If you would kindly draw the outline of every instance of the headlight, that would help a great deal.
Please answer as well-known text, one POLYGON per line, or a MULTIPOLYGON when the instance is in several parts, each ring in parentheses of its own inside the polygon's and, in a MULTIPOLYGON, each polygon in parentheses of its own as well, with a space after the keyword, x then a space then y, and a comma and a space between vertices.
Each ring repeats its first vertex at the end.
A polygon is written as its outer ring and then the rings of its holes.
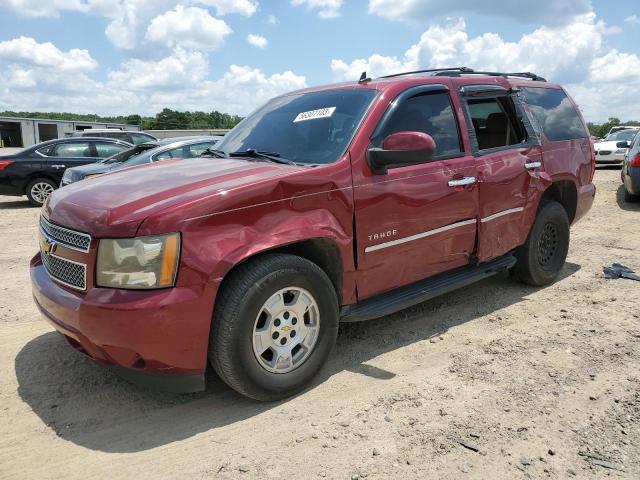
POLYGON ((97 260, 97 270, 96 277, 98 286, 104 287, 130 289, 150 289, 170 287, 174 285, 177 272, 180 249, 180 237, 178 232, 165 235, 141 237, 130 239, 101 239, 99 244, 97 260))
POLYGON ((619 149, 618 149, 614 151, 614 154, 622 154, 626 153, 627 149, 623 148, 619 149))

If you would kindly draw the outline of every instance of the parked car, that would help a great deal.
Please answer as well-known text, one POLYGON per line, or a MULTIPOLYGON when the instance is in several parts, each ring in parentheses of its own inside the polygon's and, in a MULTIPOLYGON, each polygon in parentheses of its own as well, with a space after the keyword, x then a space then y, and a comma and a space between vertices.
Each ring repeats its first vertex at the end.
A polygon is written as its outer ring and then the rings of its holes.
POLYGON ((0 157, 0 195, 27 196, 31 204, 41 206, 49 195, 57 188, 64 173, 67 168, 93 163, 123 151, 131 147, 131 143, 107 138, 86 137, 81 139, 77 138, 69 138, 46 141, 10 155, 0 157))
POLYGON ((208 362, 229 386, 250 398, 274 401, 304 389, 326 361, 336 340, 339 321, 360 321, 381 317, 506 270, 528 285, 552 284, 563 267, 569 245, 569 227, 587 213, 594 199, 594 153, 585 123, 565 89, 531 74, 482 73, 463 68, 400 74, 380 79, 312 88, 277 97, 243 120, 209 153, 220 158, 189 160, 189 169, 181 161, 138 167, 73 184, 54 193, 41 211, 41 249, 30 262, 34 298, 47 320, 78 350, 135 381, 178 391, 202 390, 208 362))
POLYGON ((159 140, 155 137, 146 133, 135 131, 127 131, 113 128, 111 129, 87 129, 77 133, 73 136, 80 137, 97 137, 117 139, 125 141, 134 145, 156 141, 159 140))
POLYGON ((594 147, 596 152, 596 164, 621 165, 623 161, 628 149, 617 146, 618 142, 631 142, 640 130, 640 127, 628 127, 626 128, 620 128, 610 133, 600 142, 595 143, 594 147))
POLYGON ((200 136, 196 137, 178 137, 140 144, 97 163, 67 169, 62 178, 61 187, 81 180, 88 177, 92 177, 117 170, 168 159, 183 159, 201 156, 206 150, 212 147, 223 137, 219 136, 200 136))
POLYGON ((625 201, 630 202, 636 202, 640 201, 640 135, 637 135, 631 144, 627 142, 622 142, 618 145, 622 148, 622 144, 626 143, 629 148, 624 160, 621 172, 621 177, 624 187, 625 201))

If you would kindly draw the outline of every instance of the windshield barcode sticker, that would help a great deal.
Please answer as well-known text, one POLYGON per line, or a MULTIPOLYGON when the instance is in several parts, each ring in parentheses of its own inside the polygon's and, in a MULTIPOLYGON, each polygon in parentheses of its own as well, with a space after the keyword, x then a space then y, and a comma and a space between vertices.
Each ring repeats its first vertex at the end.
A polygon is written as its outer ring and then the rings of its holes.
POLYGON ((337 107, 327 107, 329 108, 324 108, 310 111, 302 112, 297 115, 293 121, 294 123, 303 121, 316 119, 323 118, 327 118, 332 116, 336 108, 337 107))

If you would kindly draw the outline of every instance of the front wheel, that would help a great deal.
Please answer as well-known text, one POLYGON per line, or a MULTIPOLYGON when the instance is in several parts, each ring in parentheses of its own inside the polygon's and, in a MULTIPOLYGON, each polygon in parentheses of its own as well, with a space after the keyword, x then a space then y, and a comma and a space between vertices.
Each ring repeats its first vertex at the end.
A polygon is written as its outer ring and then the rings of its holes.
POLYGON ((272 401, 295 394, 307 385, 326 361, 336 341, 339 320, 337 296, 332 283, 323 270, 308 260, 293 255, 271 254, 242 265, 225 280, 217 298, 209 344, 209 357, 214 369, 226 384, 238 392, 257 400, 272 401))
POLYGON ((558 202, 550 201, 542 206, 538 213, 526 243, 515 251, 517 262, 512 272, 516 278, 525 283, 537 286, 548 285, 556 279, 565 262, 568 251, 570 236, 570 226, 566 211, 558 202))
POLYGON ((46 200, 57 187, 54 182, 46 178, 38 178, 29 183, 26 189, 26 194, 31 204, 35 206, 42 206, 46 200))

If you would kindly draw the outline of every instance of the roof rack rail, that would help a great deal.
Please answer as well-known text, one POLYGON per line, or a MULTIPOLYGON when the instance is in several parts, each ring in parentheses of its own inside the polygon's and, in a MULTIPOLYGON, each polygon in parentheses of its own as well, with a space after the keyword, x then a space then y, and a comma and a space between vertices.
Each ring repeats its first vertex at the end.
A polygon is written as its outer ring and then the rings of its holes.
POLYGON ((470 74, 492 76, 513 77, 527 78, 535 81, 546 82, 546 79, 534 73, 528 72, 503 72, 481 71, 476 71, 468 69, 472 71, 459 72, 454 69, 450 69, 445 71, 434 72, 434 76, 459 76, 462 74, 470 74))
POLYGON ((530 72, 502 72, 480 71, 476 71, 468 67, 453 67, 449 68, 426 69, 391 74, 379 78, 391 78, 408 75, 423 73, 429 73, 435 76, 458 76, 471 74, 472 75, 481 75, 494 76, 529 78, 534 81, 546 82, 546 79, 530 72))
POLYGON ((445 68, 429 69, 410 71, 387 75, 378 78, 391 78, 395 77, 415 74, 422 73, 452 72, 456 71, 462 73, 473 73, 473 69, 466 67, 453 67, 449 68, 445 68))

